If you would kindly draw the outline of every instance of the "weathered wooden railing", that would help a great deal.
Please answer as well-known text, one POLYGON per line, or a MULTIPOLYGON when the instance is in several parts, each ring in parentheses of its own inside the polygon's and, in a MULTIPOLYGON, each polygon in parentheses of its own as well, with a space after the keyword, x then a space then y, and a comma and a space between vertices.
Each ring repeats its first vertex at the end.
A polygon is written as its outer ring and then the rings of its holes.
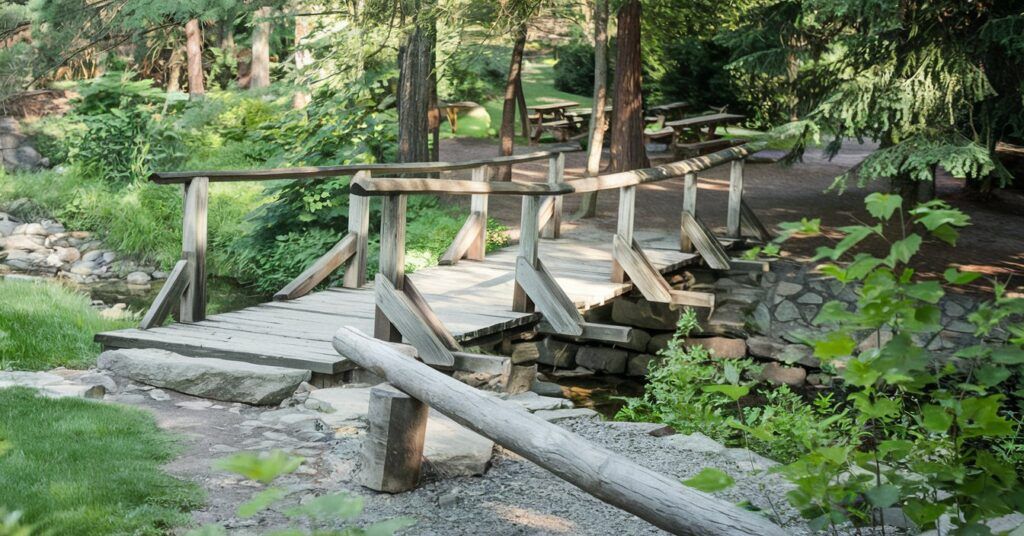
MULTIPOLYGON (((175 303, 179 303, 179 321, 196 322, 206 318, 206 257, 208 188, 210 182, 262 181, 270 180, 297 179, 313 180, 352 175, 353 179, 370 178, 375 172, 389 175, 428 174, 471 169, 475 180, 484 185, 488 168, 547 160, 561 173, 562 151, 576 151, 579 147, 556 147, 546 151, 454 163, 436 162, 386 164, 359 164, 336 166, 283 168, 262 170, 225 171, 163 172, 153 174, 149 180, 158 184, 182 184, 184 191, 183 229, 183 254, 140 324, 141 330, 162 324, 170 313, 175 303)), ((342 285, 347 288, 359 288, 366 284, 366 258, 369 228, 369 204, 366 196, 350 196, 348 231, 339 242, 275 295, 275 300, 289 300, 305 295, 341 266, 346 266, 342 285)), ((474 258, 483 258, 486 236, 487 193, 474 196, 470 219, 459 236, 470 235, 469 246, 462 252, 474 258)))

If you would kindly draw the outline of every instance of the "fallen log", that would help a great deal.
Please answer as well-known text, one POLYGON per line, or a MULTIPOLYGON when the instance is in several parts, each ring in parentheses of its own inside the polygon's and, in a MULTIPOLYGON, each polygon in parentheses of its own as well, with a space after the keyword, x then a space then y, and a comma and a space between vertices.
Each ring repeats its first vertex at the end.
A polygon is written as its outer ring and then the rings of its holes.
POLYGON ((343 327, 334 334, 333 345, 337 351, 360 366, 385 379, 392 385, 456 421, 535 463, 590 494, 674 534, 692 536, 740 535, 763 536, 784 536, 783 530, 764 517, 683 485, 676 480, 643 467, 525 411, 510 403, 484 394, 403 354, 384 343, 350 327, 343 327))

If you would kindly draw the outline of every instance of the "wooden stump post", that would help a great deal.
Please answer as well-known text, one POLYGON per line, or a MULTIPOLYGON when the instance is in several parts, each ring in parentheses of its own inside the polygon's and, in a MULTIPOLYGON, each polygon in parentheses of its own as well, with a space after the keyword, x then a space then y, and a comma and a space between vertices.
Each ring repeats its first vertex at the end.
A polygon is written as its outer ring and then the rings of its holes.
MULTIPOLYGON (((627 245, 631 245, 633 241, 636 190, 636 186, 620 187, 617 226, 617 234, 627 245)), ((626 280, 626 274, 619 262, 613 259, 612 274, 612 281, 618 283, 624 283, 626 280)))
POLYGON ((744 159, 736 159, 731 162, 727 220, 727 236, 734 238, 740 238, 741 234, 741 211, 743 184, 743 179, 744 159))
POLYGON ((197 322, 205 319, 207 298, 206 287, 206 269, 205 262, 207 243, 208 177, 195 177, 184 185, 183 238, 182 258, 188 262, 188 285, 183 292, 180 302, 180 321, 186 323, 197 322))
MULTIPOLYGON (((539 199, 535 196, 523 196, 522 201, 521 227, 520 238, 520 250, 519 257, 523 258, 530 266, 537 267, 539 234, 538 225, 539 199)), ((534 312, 534 303, 517 281, 515 285, 513 299, 513 311, 520 312, 534 312)))
MULTIPOLYGON (((552 196, 552 212, 551 216, 543 230, 543 237, 555 239, 560 238, 560 231, 563 208, 563 196, 552 196)), ((564 176, 564 166, 565 164, 564 153, 556 153, 549 158, 548 163, 548 172, 547 183, 553 186, 563 182, 564 176)))
MULTIPOLYGON (((407 196, 403 194, 383 196, 380 238, 379 267, 380 275, 387 279, 398 290, 402 290, 404 286, 404 262, 407 196)), ((378 305, 375 309, 375 325, 374 336, 379 339, 391 342, 401 342, 402 336, 396 327, 390 322, 385 314, 378 305)))
MULTIPOLYGON (((691 216, 696 216, 696 210, 697 186, 696 176, 693 172, 684 174, 684 186, 683 193, 682 212, 691 216)), ((686 216, 682 216, 680 226, 680 250, 684 252, 694 252, 693 242, 686 232, 682 221, 686 216)))
POLYGON ((415 489, 419 481, 428 413, 428 406, 388 384, 373 387, 370 392, 368 416, 369 429, 363 441, 359 481, 362 485, 376 491, 391 493, 398 493, 415 489))
MULTIPOLYGON (((349 208, 348 231, 350 235, 354 235, 356 239, 356 252, 347 264, 343 278, 343 288, 360 288, 366 284, 366 269, 368 242, 370 205, 370 197, 357 196, 349 194, 349 208)), ((364 177, 368 179, 371 175, 369 171, 359 171, 353 179, 364 177)))
MULTIPOLYGON (((470 246, 466 251, 465 258, 472 260, 484 260, 486 249, 487 229, 488 207, 488 194, 475 194, 471 196, 471 204, 470 208, 471 214, 480 214, 480 224, 479 233, 473 240, 470 246)), ((481 166, 472 169, 472 180, 478 182, 487 182, 488 166, 481 166)))

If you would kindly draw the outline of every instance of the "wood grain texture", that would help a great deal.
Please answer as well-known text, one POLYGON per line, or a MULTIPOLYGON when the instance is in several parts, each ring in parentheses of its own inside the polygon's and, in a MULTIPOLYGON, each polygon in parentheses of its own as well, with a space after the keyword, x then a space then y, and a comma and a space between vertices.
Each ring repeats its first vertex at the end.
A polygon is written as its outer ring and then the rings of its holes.
POLYGON ((662 276, 653 266, 640 249, 635 244, 629 244, 617 233, 614 238, 613 249, 615 259, 636 287, 647 300, 657 302, 667 303, 671 302, 671 288, 662 276))
POLYGON ((584 321, 572 300, 567 296, 557 283, 543 267, 542 261, 536 260, 536 267, 523 257, 518 257, 515 274, 517 284, 524 291, 547 322, 553 326, 558 333, 573 336, 578 336, 582 334, 582 329, 579 324, 584 321))
POLYGON ((439 338, 408 296, 395 287, 387 277, 379 273, 376 278, 375 297, 378 310, 382 312, 386 320, 404 337, 405 341, 415 347, 423 361, 429 364, 436 365, 450 366, 454 364, 454 358, 444 342, 439 338))
MULTIPOLYGON (((479 229, 479 233, 474 239, 465 253, 465 258, 478 261, 483 260, 486 254, 488 210, 489 200, 487 194, 479 194, 471 196, 470 207, 471 214, 475 214, 481 222, 479 229)), ((489 179, 489 166, 480 166, 472 169, 472 180, 476 182, 485 182, 489 179)))
POLYGON ((688 173, 694 173, 729 162, 735 159, 745 157, 755 153, 760 150, 760 146, 755 144, 748 144, 742 146, 734 147, 706 155, 682 160, 654 167, 584 178, 569 180, 565 182, 573 187, 574 193, 582 193, 626 187, 666 180, 682 176, 688 173))
MULTIPOLYGON (((366 284, 367 259, 369 232, 370 200, 364 197, 349 195, 349 210, 348 233, 356 237, 356 247, 355 252, 346 266, 343 278, 343 286, 347 288, 359 288, 366 284)), ((367 171, 361 171, 355 176, 369 178, 371 174, 367 171)))
MULTIPOLYGON (((549 199, 551 199, 551 214, 546 224, 539 227, 543 230, 543 237, 556 239, 560 237, 561 233, 561 224, 563 208, 563 196, 554 196, 549 199)), ((559 153, 552 156, 548 159, 548 167, 547 184, 554 188, 563 183, 564 177, 565 158, 563 153, 559 153)))
MULTIPOLYGON (((694 217, 696 214, 696 204, 698 191, 696 173, 688 173, 684 175, 684 186, 683 193, 682 212, 694 217)), ((692 242, 685 231, 681 220, 680 227, 680 250, 686 252, 691 252, 694 250, 692 242)))
POLYGON ((692 536, 783 536, 785 532, 765 517, 685 486, 676 479, 650 470, 517 407, 513 403, 490 396, 413 360, 356 330, 341 327, 334 337, 333 345, 340 354, 347 356, 363 368, 382 377, 404 392, 463 425, 533 462, 586 492, 674 534, 692 536))
MULTIPOLYGON (((538 256, 538 246, 540 238, 538 225, 539 203, 538 199, 534 197, 523 197, 522 202, 520 232, 519 255, 530 266, 535 267, 538 256)), ((513 310, 519 312, 532 312, 535 307, 527 292, 516 279, 513 294, 513 310)), ((518 258, 515 265, 518 266, 518 258)))
POLYGON ((551 186, 541 183, 531 183, 515 181, 487 182, 480 182, 468 180, 419 178, 375 178, 354 180, 351 184, 352 194, 363 196, 384 196, 396 194, 433 194, 466 195, 483 194, 498 195, 535 196, 562 195, 573 193, 572 187, 564 183, 556 186, 551 186))
POLYGON ((190 272, 188 284, 181 297, 179 318, 181 322, 195 322, 203 320, 206 316, 207 288, 205 259, 207 247, 208 179, 204 177, 196 177, 184 187, 183 228, 183 259, 187 261, 190 272))
POLYGON ((773 235, 756 214, 745 201, 741 199, 740 206, 740 219, 742 227, 746 228, 751 235, 761 242, 766 244, 774 238, 773 235))
POLYGON ((741 216, 741 210, 743 189, 744 159, 739 159, 731 161, 729 191, 727 213, 727 236, 734 238, 740 238, 741 216))
POLYGON ((711 269, 729 270, 729 257, 713 234, 696 215, 683 212, 681 216, 682 229, 692 243, 697 252, 711 269))
POLYGON ((420 477, 425 436, 429 409, 427 405, 385 383, 371 388, 367 415, 368 429, 363 439, 357 480, 365 487, 379 492, 398 493, 415 489, 420 477))
POLYGON ((447 250, 439 258, 438 264, 444 266, 449 266, 457 264, 461 259, 465 257, 474 244, 478 244, 481 233, 486 233, 484 226, 484 220, 481 214, 477 213, 471 213, 467 218, 463 225, 458 232, 447 250))
MULTIPOLYGON (((632 244, 633 240, 635 216, 636 186, 627 186, 619 189, 618 211, 616 236, 622 240, 627 244, 632 244)), ((613 251, 612 282, 621 283, 625 282, 627 273, 621 264, 619 255, 614 254, 615 250, 613 247, 613 251)))
POLYGON ((139 329, 145 330, 163 324, 173 307, 178 301, 188 285, 191 274, 187 260, 179 260, 172 269, 157 296, 139 324, 139 329))
POLYGON ((356 235, 348 234, 326 253, 315 261, 303 272, 274 295, 275 301, 291 300, 307 294, 356 253, 358 240, 356 235))
MULTIPOLYGON (((391 195, 383 199, 381 211, 381 220, 378 281, 383 275, 394 289, 402 289, 404 285, 404 279, 406 216, 407 199, 405 195, 391 195)), ((383 340, 395 342, 401 342, 401 334, 388 319, 384 312, 377 308, 375 316, 375 323, 374 336, 383 340)))

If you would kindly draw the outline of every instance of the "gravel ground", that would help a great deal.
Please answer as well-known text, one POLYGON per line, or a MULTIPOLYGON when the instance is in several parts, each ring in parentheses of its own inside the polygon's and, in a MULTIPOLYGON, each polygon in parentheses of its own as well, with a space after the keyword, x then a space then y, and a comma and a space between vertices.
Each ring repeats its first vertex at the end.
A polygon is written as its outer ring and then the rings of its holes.
MULTIPOLYGON (((347 490, 365 497, 365 509, 360 523, 405 516, 416 518, 417 524, 402 534, 427 535, 632 535, 665 534, 642 520, 602 502, 513 453, 496 446, 492 468, 482 477, 447 478, 427 468, 421 487, 411 492, 393 495, 373 493, 354 482, 363 431, 358 427, 342 428, 320 441, 303 441, 298 431, 272 419, 268 409, 209 401, 158 389, 155 396, 146 387, 134 386, 106 399, 151 411, 161 426, 183 437, 183 453, 167 467, 171 473, 200 483, 208 493, 206 505, 192 514, 197 525, 213 523, 226 527, 231 535, 258 535, 283 526, 287 521, 280 511, 322 494, 347 490), (245 520, 237 517, 234 509, 260 489, 251 482, 212 467, 215 461, 237 450, 267 451, 279 448, 305 457, 307 461, 299 471, 275 483, 289 492, 281 507, 245 520)), ((706 467, 716 467, 731 474, 738 484, 716 495, 731 502, 749 501, 795 534, 810 534, 795 512, 786 504, 781 492, 788 485, 777 476, 746 470, 727 455, 683 450, 667 438, 653 437, 647 433, 657 425, 638 423, 617 423, 575 418, 558 423, 585 438, 654 470, 685 480, 706 467)))

